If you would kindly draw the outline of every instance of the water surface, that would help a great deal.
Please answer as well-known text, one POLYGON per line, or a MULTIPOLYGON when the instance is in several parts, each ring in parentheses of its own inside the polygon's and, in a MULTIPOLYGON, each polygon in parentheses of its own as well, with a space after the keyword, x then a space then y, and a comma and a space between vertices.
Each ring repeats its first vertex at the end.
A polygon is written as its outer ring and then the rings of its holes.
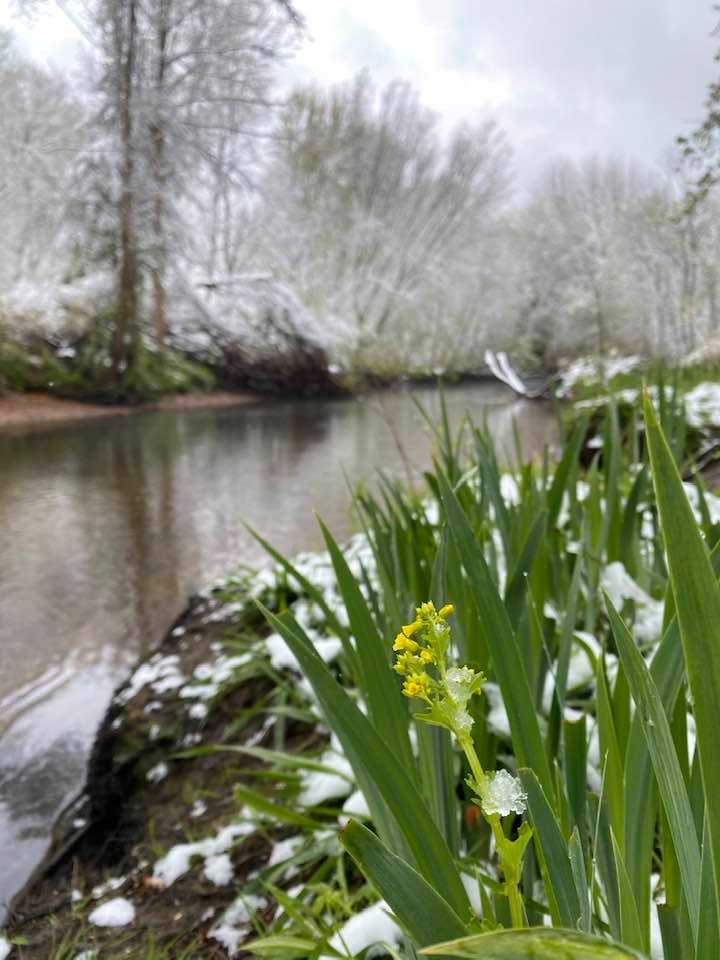
MULTIPOLYGON (((373 395, 368 400, 278 403, 217 409, 157 412, 0 436, 0 845, 4 854, 0 882, 0 907, 22 883, 42 855, 54 813, 82 786, 86 759, 98 723, 114 690, 136 658, 156 646, 193 591, 243 564, 264 563, 262 552, 242 526, 246 520, 286 554, 321 545, 312 510, 317 510, 340 539, 352 532, 347 481, 370 480, 377 466, 405 476, 427 466, 432 442, 408 391, 373 395)), ((472 386, 448 391, 448 404, 454 423, 468 410, 478 422, 485 417, 496 440, 512 449, 512 419, 516 417, 525 452, 538 451, 556 436, 552 414, 543 404, 519 402, 501 386, 472 386)), ((414 392, 428 410, 437 412, 437 393, 428 389, 414 392)))

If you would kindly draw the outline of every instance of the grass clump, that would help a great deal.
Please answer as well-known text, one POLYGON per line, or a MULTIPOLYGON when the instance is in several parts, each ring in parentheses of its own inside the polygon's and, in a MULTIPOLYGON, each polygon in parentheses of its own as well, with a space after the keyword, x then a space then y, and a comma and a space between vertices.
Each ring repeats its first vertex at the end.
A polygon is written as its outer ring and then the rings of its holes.
MULTIPOLYGON (((152 947, 204 956, 311 957, 376 954, 506 958, 714 958, 720 955, 716 873, 720 836, 714 804, 720 760, 713 730, 720 704, 719 498, 706 489, 701 473, 681 479, 692 458, 682 405, 659 403, 655 412, 650 397, 624 424, 612 399, 594 422, 601 443, 588 447, 589 417, 580 415, 566 431, 558 457, 501 464, 486 433, 466 420, 455 434, 443 414, 436 428, 437 455, 420 491, 381 475, 376 491, 359 490, 353 503, 362 532, 342 548, 323 525, 326 553, 286 560, 261 539, 277 565, 203 597, 159 662, 150 661, 152 680, 125 702, 114 756, 140 812, 123 848, 138 919, 117 955, 141 956, 152 947), (191 845, 186 869, 164 888, 180 844, 191 845), (163 760, 171 767, 167 779, 153 786, 146 777, 163 760), (208 878, 230 863, 234 875, 221 889, 208 878), (239 831, 220 850, 216 838, 233 824, 239 831)), ((114 957, 112 941, 92 931, 92 943, 114 957)), ((17 929, 37 949, 37 927, 17 929)))

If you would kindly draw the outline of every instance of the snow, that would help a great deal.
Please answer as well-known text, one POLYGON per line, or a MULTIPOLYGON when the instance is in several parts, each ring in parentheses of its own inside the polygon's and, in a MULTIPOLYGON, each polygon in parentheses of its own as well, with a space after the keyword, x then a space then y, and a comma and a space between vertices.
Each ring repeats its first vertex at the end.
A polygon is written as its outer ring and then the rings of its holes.
POLYGON ((127 882, 127 878, 123 876, 119 877, 113 877, 101 884, 94 887, 91 892, 91 898, 97 900, 102 899, 107 893, 116 891, 122 887, 127 882))
POLYGON ((711 382, 702 382, 686 393, 683 399, 686 413, 688 425, 698 428, 706 426, 720 426, 720 384, 711 382))
POLYGON ((179 657, 175 655, 164 656, 156 654, 149 660, 143 663, 135 670, 127 684, 115 697, 115 702, 121 705, 127 704, 149 684, 157 695, 180 686, 185 682, 184 678, 179 669, 179 657))
POLYGON ((205 802, 200 799, 195 799, 189 813, 190 817, 195 818, 201 817, 207 810, 207 806, 205 802))
POLYGON ((217 940, 225 949, 232 958, 237 952, 241 943, 249 931, 249 924, 256 912, 265 908, 268 904, 265 899, 251 895, 240 897, 224 911, 219 923, 209 931, 208 937, 217 940))
POLYGON ((299 804, 309 807, 318 805, 327 800, 347 796, 353 791, 354 775, 350 764, 347 759, 336 751, 331 749, 325 752, 320 759, 320 763, 331 768, 337 772, 330 772, 311 770, 302 772, 301 779, 301 788, 298 800, 299 804))
POLYGON ((488 727, 492 733, 503 739, 509 739, 511 734, 508 716, 500 690, 498 685, 492 682, 488 682, 483 685, 482 690, 486 697, 489 707, 486 719, 488 727))
POLYGON ((232 863, 228 854, 224 853, 207 858, 205 862, 204 872, 207 879, 216 886, 226 886, 230 884, 234 876, 234 869, 232 863))
POLYGON ((218 695, 223 684, 232 678, 236 670, 252 661, 254 653, 250 651, 243 654, 231 657, 221 654, 213 661, 199 664, 195 669, 190 683, 180 689, 180 697, 186 699, 196 699, 202 701, 213 699, 218 695))
POLYGON ((91 912, 88 919, 91 924, 102 927, 119 927, 126 926, 135 919, 135 908, 129 900, 121 897, 110 900, 99 906, 91 912))
POLYGON ((267 862, 267 867, 272 867, 289 859, 297 853, 303 845, 306 838, 302 835, 296 835, 274 843, 270 856, 267 862))
MULTIPOLYGON (((301 672, 298 662, 281 635, 274 633, 267 638, 265 645, 272 664, 277 669, 287 668, 301 672)), ((337 659, 342 650, 342 642, 337 638, 333 637, 321 639, 312 638, 315 649, 324 662, 329 663, 337 659)))
POLYGON ((520 494, 517 482, 514 476, 506 473, 501 475, 500 480, 500 492, 504 501, 507 506, 515 506, 519 505, 521 501, 520 494))
POLYGON ((548 601, 545 601, 543 607, 543 615, 545 618, 554 620, 557 622, 560 618, 558 612, 552 603, 548 601))
POLYGON ((370 814, 366 798, 361 790, 357 790, 348 797, 343 805, 343 813, 347 817, 351 816, 355 817, 368 818, 370 814))
MULTIPOLYGON (((600 644, 594 636, 584 631, 575 631, 569 660, 566 682, 566 691, 572 691, 577 690, 594 682, 595 672, 595 662, 602 654, 602 649, 600 644)), ((551 710, 553 694, 555 687, 555 678, 552 671, 547 673, 545 680, 542 702, 543 710, 547 713, 551 710)), ((606 654, 605 660, 608 671, 612 676, 616 667, 616 657, 612 654, 606 654)), ((553 669, 558 665, 554 664, 553 669)))
POLYGON ((6 939, 4 935, 0 934, 0 960, 5 960, 9 955, 12 950, 12 946, 8 940, 6 939))
POLYGON ((474 912, 478 917, 482 917, 483 910, 478 880, 475 876, 462 872, 461 879, 466 891, 474 912))
POLYGON ((168 763, 161 761, 148 770, 146 774, 146 780, 152 784, 156 784, 162 781, 168 776, 169 770, 168 763))
MULTIPOLYGON (((702 523, 702 515, 700 511, 700 497, 698 489, 693 483, 684 482, 683 487, 694 513, 696 519, 698 523, 702 523)), ((704 491, 704 498, 712 524, 720 522, 720 498, 710 493, 704 491)))
POLYGON ((178 879, 189 871, 193 858, 202 858, 208 860, 230 850, 237 839, 254 832, 255 827, 252 822, 246 820, 225 826, 214 836, 198 842, 179 844, 169 850, 167 854, 155 863, 152 876, 164 887, 169 887, 178 879))
POLYGON ((627 374, 638 368, 642 362, 642 358, 636 355, 631 356, 598 358, 586 356, 571 362, 561 373, 557 396, 566 397, 578 383, 593 384, 610 380, 617 376, 627 374))
POLYGON ((620 611, 625 600, 632 600, 636 606, 634 626, 634 635, 638 641, 647 642, 657 640, 662 630, 663 610, 663 603, 652 598, 632 579, 621 562, 615 560, 602 570, 600 579, 601 587, 608 595, 613 605, 620 611))
MULTIPOLYGON (((352 957, 374 944, 386 943, 390 945, 399 945, 402 941, 402 933, 398 925, 389 915, 389 906, 383 901, 379 901, 351 917, 329 941, 328 945, 346 957, 352 957)), ((321 960, 327 960, 324 956, 321 960)))

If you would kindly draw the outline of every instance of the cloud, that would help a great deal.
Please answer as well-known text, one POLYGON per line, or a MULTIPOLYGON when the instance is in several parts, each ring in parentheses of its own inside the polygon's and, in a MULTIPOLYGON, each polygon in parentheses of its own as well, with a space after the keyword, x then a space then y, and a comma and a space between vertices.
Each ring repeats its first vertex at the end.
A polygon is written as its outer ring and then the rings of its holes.
POLYGON ((311 38, 300 55, 292 75, 314 76, 326 83, 347 79, 366 66, 379 83, 397 76, 412 81, 426 104, 443 115, 447 123, 493 115, 508 132, 516 148, 517 164, 523 178, 530 178, 555 155, 616 154, 653 165, 680 135, 701 119, 705 90, 714 73, 713 55, 717 42, 709 36, 715 22, 711 3, 689 4, 684 0, 606 0, 601 4, 579 3, 575 0, 447 0, 441 5, 432 0, 367 0, 362 5, 353 0, 304 0, 311 38))
MULTIPOLYGON (((297 0, 308 22, 308 39, 284 74, 283 85, 314 80, 325 85, 348 80, 366 66, 379 86, 395 78, 407 79, 417 88, 424 103, 441 115, 444 126, 494 117, 507 132, 515 148, 517 169, 526 183, 557 155, 613 154, 653 165, 672 145, 676 136, 689 130, 702 118, 706 87, 718 70, 712 58, 719 41, 709 35, 716 22, 711 3, 675 0, 605 0, 601 3, 555 0, 395 0, 297 0)), ((73 30, 57 9, 50 4, 34 26, 18 30, 25 47, 36 56, 71 68, 78 52, 73 30)), ((8 20, 7 8, 8 0, 0 0, 0 23, 8 20)))

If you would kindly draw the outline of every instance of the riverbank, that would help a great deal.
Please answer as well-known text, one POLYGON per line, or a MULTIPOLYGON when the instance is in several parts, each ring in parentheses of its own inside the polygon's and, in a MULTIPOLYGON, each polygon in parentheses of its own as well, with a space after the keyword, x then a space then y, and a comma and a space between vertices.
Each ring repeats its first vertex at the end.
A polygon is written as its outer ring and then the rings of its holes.
MULTIPOLYGON (((86 789, 56 822, 51 848, 24 889, 14 898, 6 926, 14 956, 51 960, 61 957, 148 957, 221 957, 248 956, 242 945, 257 938, 283 915, 289 897, 300 905, 305 884, 310 897, 341 855, 336 833, 343 803, 354 787, 346 760, 334 751, 307 687, 292 669, 297 665, 278 635, 270 635, 252 599, 279 600, 279 575, 267 571, 195 596, 154 654, 140 664, 117 692, 99 730, 89 764, 86 789), (300 808, 291 810, 282 803, 287 787, 300 792, 300 808)), ((330 910, 340 920, 351 915, 349 905, 373 899, 363 880, 349 872, 344 880, 353 899, 330 910)), ((356 538, 347 557, 355 569, 369 558, 364 539, 356 538)), ((307 555, 305 573, 330 571, 327 555, 307 555)), ((328 663, 340 654, 341 642, 331 637, 317 644, 328 663)))
POLYGON ((73 422, 123 416, 161 410, 175 410, 198 409, 238 406, 258 402, 260 396, 247 392, 220 391, 216 392, 167 395, 155 401, 133 405, 103 405, 62 399, 45 393, 11 393, 0 396, 0 431, 18 428, 41 428, 73 422))
MULTIPOLYGON (((535 935, 507 929, 511 926, 566 927, 573 922, 575 903, 561 915, 557 891, 614 890, 614 898, 586 902, 586 927, 573 933, 585 953, 603 943, 614 956, 676 957, 675 940, 663 944, 657 906, 667 891, 668 851, 656 845, 662 783, 651 792, 652 762, 635 676, 649 654, 665 699, 653 706, 649 731, 670 711, 701 746, 701 728, 679 699, 683 663, 667 572, 660 564, 664 547, 683 588, 673 594, 683 606, 696 571, 705 569, 709 600, 720 603, 713 568, 683 556, 685 535, 715 545, 720 497, 681 479, 647 399, 643 425, 633 419, 621 435, 614 406, 586 445, 587 421, 574 428, 555 469, 532 458, 509 472, 499 464, 489 435, 470 432, 471 446, 439 436, 439 463, 422 496, 388 479, 383 500, 361 492, 355 502, 367 531, 340 548, 325 530, 327 554, 301 554, 292 565, 273 552, 277 567, 225 582, 195 598, 155 654, 139 664, 113 698, 90 759, 87 791, 59 822, 49 857, 15 902, 6 928, 13 959, 272 957, 278 960, 362 955, 374 943, 389 945, 384 955, 412 956, 441 933, 422 919, 439 901, 427 890, 446 881, 429 857, 448 863, 459 901, 450 936, 479 934, 478 917, 506 943, 517 933, 519 956, 539 955, 535 935), (625 939, 619 894, 611 885, 624 862, 600 803, 607 769, 614 772, 607 813, 641 837, 643 850, 624 891, 637 912, 632 951, 608 943, 625 939), (472 754, 482 781, 468 777, 450 738, 436 739, 399 693, 397 673, 403 674, 406 699, 424 695, 439 719, 472 728, 472 754), (514 918, 505 857, 532 830, 538 858, 529 855, 516 891, 527 917, 514 918), (427 881, 421 886, 405 862, 382 852, 393 829, 401 831, 427 881), (568 874, 578 841, 589 849, 593 873, 568 874), (553 851, 571 884, 543 869, 553 851), (662 527, 669 506, 684 518, 677 530, 662 527), (381 840, 347 818, 369 819, 370 810, 381 840), (468 682, 481 687, 483 698, 468 708, 468 682), (440 608, 419 600, 434 594, 452 602, 440 608), (417 889, 409 908, 404 893, 408 876, 417 889), (451 669, 431 668, 452 649, 451 669), (558 791, 560 815, 547 802, 558 791)), ((683 409, 663 405, 663 421, 674 430, 683 409)), ((691 769, 690 740, 683 736, 681 745, 684 769, 691 769)))

